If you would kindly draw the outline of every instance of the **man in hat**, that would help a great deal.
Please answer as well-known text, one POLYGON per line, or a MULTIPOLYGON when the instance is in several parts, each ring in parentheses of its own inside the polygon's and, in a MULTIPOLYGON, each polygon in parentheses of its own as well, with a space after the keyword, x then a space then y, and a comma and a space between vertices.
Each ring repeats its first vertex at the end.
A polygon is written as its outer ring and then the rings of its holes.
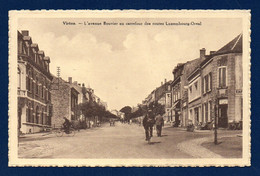
POLYGON ((155 122, 154 119, 152 112, 152 110, 148 110, 148 112, 145 116, 143 120, 143 124, 145 131, 146 139, 144 140, 149 141, 150 141, 150 139, 153 135, 153 127, 155 122))
POLYGON ((161 137, 162 128, 164 125, 164 120, 161 112, 160 114, 158 114, 155 118, 155 122, 156 120, 155 125, 156 123, 157 136, 160 137, 161 137))

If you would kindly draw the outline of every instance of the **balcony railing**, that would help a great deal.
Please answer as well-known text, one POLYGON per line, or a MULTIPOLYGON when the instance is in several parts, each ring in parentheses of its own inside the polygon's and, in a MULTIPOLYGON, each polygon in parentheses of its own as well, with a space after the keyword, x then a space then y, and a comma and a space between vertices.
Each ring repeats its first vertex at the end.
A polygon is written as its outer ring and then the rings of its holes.
POLYGON ((18 97, 27 97, 27 91, 25 90, 19 90, 18 88, 18 97))

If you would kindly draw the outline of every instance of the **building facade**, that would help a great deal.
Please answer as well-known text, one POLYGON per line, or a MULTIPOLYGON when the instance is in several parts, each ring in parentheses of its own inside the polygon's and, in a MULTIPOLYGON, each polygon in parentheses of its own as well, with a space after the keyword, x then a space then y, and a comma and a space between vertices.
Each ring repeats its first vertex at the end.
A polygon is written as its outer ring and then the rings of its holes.
POLYGON ((183 67, 181 77, 180 85, 181 91, 180 89, 181 97, 181 101, 180 105, 181 111, 180 118, 181 122, 181 126, 185 127, 186 126, 188 125, 188 115, 189 111, 188 104, 189 106, 188 95, 188 88, 189 84, 188 77, 190 75, 194 68, 198 67, 201 61, 201 58, 197 58, 197 59, 190 61, 186 62, 183 67))
POLYGON ((57 128, 61 127, 64 122, 64 117, 65 117, 71 121, 78 120, 77 110, 78 100, 78 95, 81 93, 76 90, 74 84, 73 86, 72 80, 69 79, 68 83, 64 80, 60 78, 53 76, 53 80, 51 88, 52 101, 53 107, 53 118, 52 125, 54 128, 59 127, 57 128))
POLYGON ((180 62, 174 69, 172 73, 173 73, 174 80, 173 80, 171 84, 172 96, 172 105, 171 110, 173 118, 174 123, 175 121, 175 126, 179 126, 181 122, 181 108, 182 100, 181 102, 182 93, 181 80, 182 72, 185 64, 181 64, 180 62))
POLYGON ((242 34, 241 34, 217 51, 211 51, 209 55, 205 55, 205 59, 202 60, 200 64, 188 77, 188 110, 189 108, 188 116, 188 120, 192 121, 193 124, 197 125, 201 125, 210 122, 214 121, 216 119, 218 127, 227 128, 229 124, 234 122, 241 123, 243 119, 243 103, 242 92, 243 86, 242 51, 242 34))
POLYGON ((53 78, 49 70, 50 58, 45 56, 44 52, 40 50, 37 44, 33 43, 28 31, 18 31, 18 88, 17 86, 18 94, 18 131, 24 133, 33 133, 43 131, 47 128, 51 127, 52 119, 52 111, 51 96, 50 92, 51 82, 53 78))
POLYGON ((192 121, 193 124, 197 125, 202 122, 202 116, 201 97, 201 77, 200 68, 197 68, 189 75, 188 80, 189 81, 188 88, 188 109, 189 113, 188 117, 188 121, 192 121))
POLYGON ((212 53, 208 57, 201 65, 201 73, 203 81, 202 90, 202 96, 203 118, 205 122, 213 119, 215 114, 217 117, 217 121, 218 127, 226 128, 230 123, 235 122, 242 122, 243 118, 243 99, 242 95, 243 83, 242 51, 242 41, 243 35, 241 34, 234 39, 216 52, 212 53), (216 111, 217 112, 213 111, 215 106, 216 111))

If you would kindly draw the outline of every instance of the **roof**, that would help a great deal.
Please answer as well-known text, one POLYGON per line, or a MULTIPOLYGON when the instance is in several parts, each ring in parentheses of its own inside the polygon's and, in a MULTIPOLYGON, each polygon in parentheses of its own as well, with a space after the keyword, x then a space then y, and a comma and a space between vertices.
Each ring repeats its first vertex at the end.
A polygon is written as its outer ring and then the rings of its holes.
POLYGON ((233 53, 242 53, 242 46, 243 40, 242 42, 243 36, 243 34, 240 34, 231 41, 217 51, 213 54, 211 55, 207 55, 205 60, 201 63, 201 67, 202 66, 208 62, 209 60, 215 56, 224 54, 233 53))
POLYGON ((231 41, 216 52, 213 54, 219 54, 230 53, 234 53, 234 52, 238 53, 242 53, 242 40, 243 36, 244 35, 240 34, 238 36, 231 41))

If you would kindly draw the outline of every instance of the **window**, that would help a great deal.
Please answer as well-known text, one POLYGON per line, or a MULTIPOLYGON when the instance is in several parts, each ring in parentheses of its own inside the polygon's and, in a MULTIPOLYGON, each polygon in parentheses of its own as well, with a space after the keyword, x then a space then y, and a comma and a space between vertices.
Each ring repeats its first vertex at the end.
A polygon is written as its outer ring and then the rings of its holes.
POLYGON ((41 89, 42 93, 41 93, 43 100, 44 98, 44 88, 42 84, 41 89))
POLYGON ((212 120, 212 101, 209 101, 209 120, 212 120))
POLYGON ((28 103, 27 111, 27 115, 26 122, 31 122, 31 105, 32 104, 28 103))
POLYGON ((21 89, 21 71, 18 67, 18 89, 21 89))
POLYGON ((189 87, 190 93, 192 93, 192 86, 189 87))
POLYGON ((208 84, 209 84, 208 80, 208 76, 207 74, 204 78, 204 82, 205 80, 204 84, 204 88, 205 88, 204 92, 208 92, 208 87, 209 89, 208 84))
POLYGON ((209 89, 208 91, 211 91, 212 87, 212 73, 210 71, 209 75, 208 80, 209 78, 208 83, 209 81, 209 87, 208 85, 209 89))
POLYGON ((194 84, 197 91, 198 87, 198 82, 196 82, 194 84))
POLYGON ((36 86, 36 94, 39 95, 39 88, 38 77, 36 77, 36 84, 35 82, 36 86))
POLYGON ((226 67, 222 67, 218 69, 219 73, 219 78, 218 83, 219 81, 219 87, 224 88, 228 85, 226 85, 226 79, 227 81, 226 76, 226 67))
POLYGON ((31 91, 31 85, 32 81, 31 83, 31 77, 30 79, 31 75, 31 71, 29 71, 27 76, 26 79, 26 87, 28 91, 31 91))
POLYGON ((189 119, 192 119, 192 109, 190 109, 190 114, 189 119))
POLYGON ((205 122, 208 122, 208 103, 205 103, 205 122))
POLYGON ((212 83, 212 74, 211 73, 207 74, 205 77, 204 75, 203 84, 203 93, 207 93, 207 92, 211 91, 212 83))

